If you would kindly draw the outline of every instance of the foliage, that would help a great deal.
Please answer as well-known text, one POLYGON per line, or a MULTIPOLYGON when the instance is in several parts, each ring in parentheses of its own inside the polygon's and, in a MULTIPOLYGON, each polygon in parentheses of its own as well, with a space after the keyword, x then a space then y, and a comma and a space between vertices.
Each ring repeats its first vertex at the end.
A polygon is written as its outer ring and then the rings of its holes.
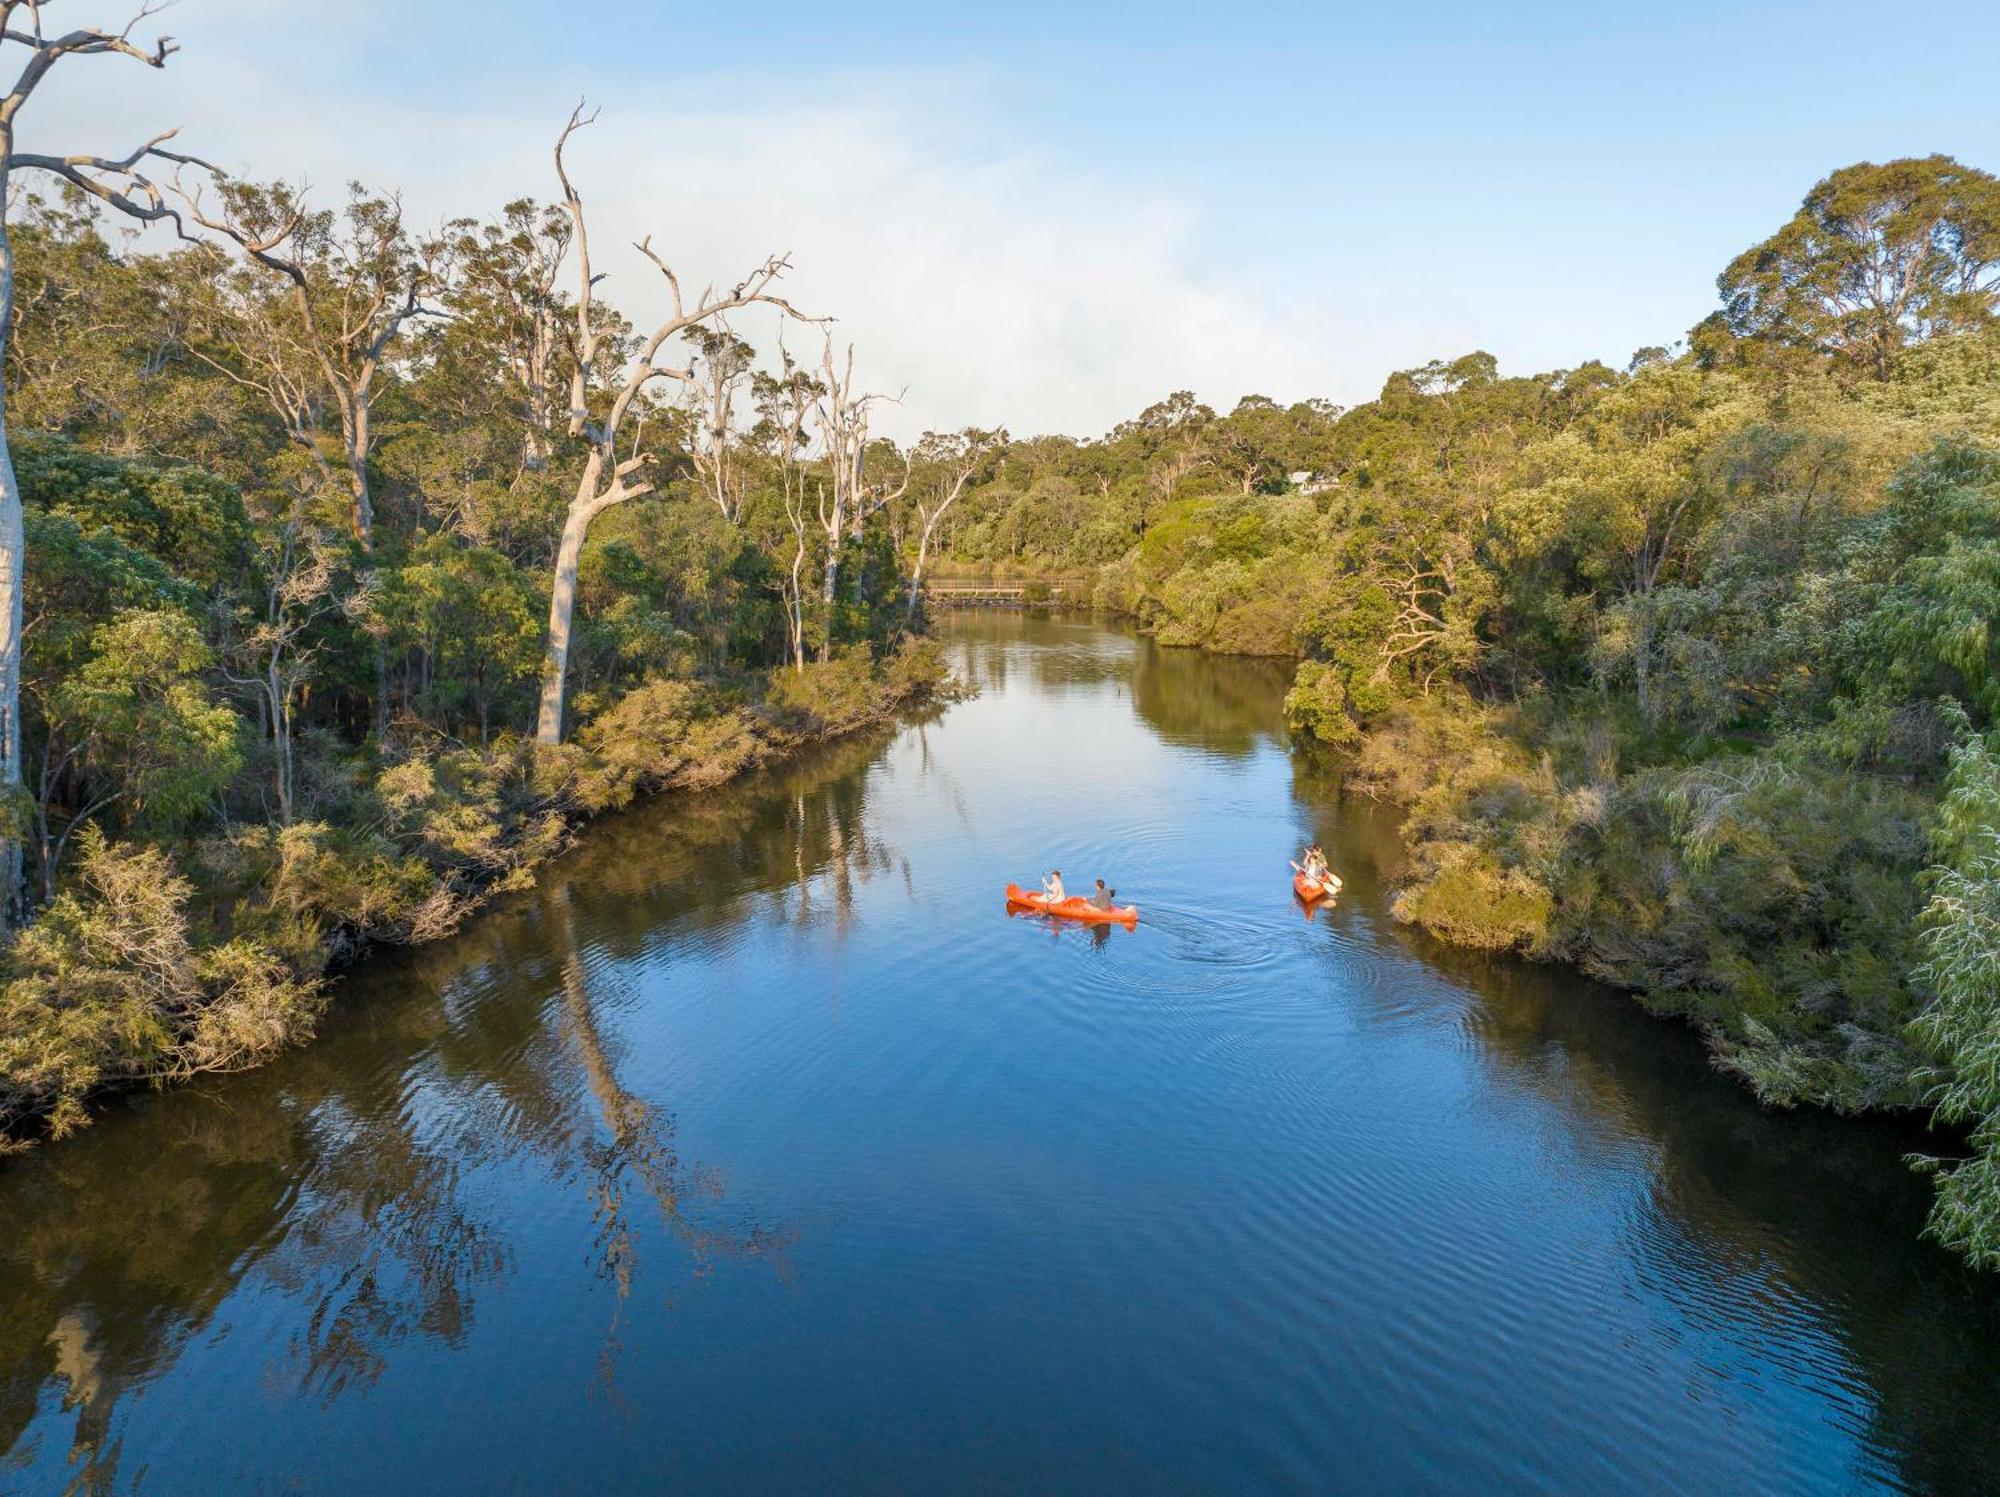
MULTIPOLYGON (((1226 413, 1179 389, 1097 439, 932 433, 906 451, 864 435, 847 474, 857 509, 826 520, 814 500, 833 475, 807 418, 833 398, 826 380, 783 357, 775 374, 724 327, 689 338, 694 394, 680 404, 647 396, 630 472, 645 491, 595 522, 578 558, 566 744, 530 747, 558 537, 633 331, 610 308, 572 413, 564 213, 524 200, 417 240, 382 193, 302 214, 283 244, 303 279, 196 247, 117 254, 79 204, 22 204, 15 242, 20 314, 7 373, 27 537, 22 745, 35 782, 15 801, 43 910, 9 955, 0 994, 0 1124, 74 1126, 91 1087, 245 1062, 306 1027, 328 956, 445 933, 490 892, 524 884, 584 818, 658 789, 699 790, 804 740, 851 731, 951 689, 908 577, 922 564, 1077 585, 1170 645, 1295 658, 1288 721, 1341 751, 1350 785, 1403 806, 1408 857, 1394 911, 1450 941, 1572 963, 1700 1026, 1720 1063, 1774 1103, 1934 1110, 1970 1147, 1939 1171, 1937 1235, 2000 1267, 1999 830, 1989 736, 2000 730, 2000 182, 1943 156, 1837 170, 1776 233, 1723 270, 1721 309, 1675 350, 1514 375, 1481 350, 1394 372, 1356 409, 1247 395, 1226 413)), ((246 230, 293 221, 287 190, 230 182, 221 205, 246 230)))
POLYGON ((308 1033, 320 1005, 317 985, 294 977, 287 965, 265 946, 241 939, 205 943, 190 914, 191 887, 162 849, 112 844, 93 828, 81 838, 78 886, 61 894, 36 926, 21 935, 9 951, 0 992, 0 1124, 46 1113, 49 1132, 58 1137, 88 1121, 82 1105, 89 1093, 109 1080, 159 1079, 247 1066, 308 1033))
MULTIPOLYGON (((703 790, 800 742, 854 730, 948 690, 940 656, 912 636, 922 617, 906 600, 907 511, 876 507, 837 536, 837 588, 797 599, 806 661, 792 661, 784 579, 822 576, 824 538, 799 541, 783 506, 826 472, 809 438, 787 455, 712 409, 702 424, 647 394, 636 462, 651 490, 594 524, 580 556, 570 664, 570 745, 531 748, 557 539, 586 449, 570 429, 569 301, 557 284, 571 229, 567 214, 523 200, 425 239, 407 232, 395 196, 356 188, 331 209, 299 201, 291 188, 225 178, 200 214, 220 238, 271 249, 234 260, 215 242, 150 253, 115 250, 82 202, 19 204, 13 226, 20 319, 8 347, 10 443, 23 494, 27 555, 22 731, 27 783, 6 812, 27 853, 32 927, 10 956, 0 1079, 0 1137, 73 1127, 92 1088, 239 1063, 295 1033, 327 962, 376 941, 423 941, 449 932, 487 896, 524 885, 585 818, 658 790, 703 790)), ((911 461, 923 494, 960 452, 986 453, 992 436, 932 439, 911 461)), ((740 382, 755 351, 712 329, 696 349, 740 382)), ((618 369, 636 345, 616 310, 599 306, 603 369, 618 369)), ((584 378, 586 413, 603 415, 602 378, 584 378)), ((888 471, 902 456, 878 440, 867 459, 888 471)))
POLYGON ((1911 1026, 1916 1036, 1942 1059, 1933 1100, 1940 1121, 1970 1127, 1969 1156, 1952 1162, 1929 1158, 1922 1163, 1938 1173, 1938 1198, 1930 1226, 1935 1236, 1983 1267, 2000 1268, 2000 1005, 1995 995, 2000 992, 2000 761, 1989 738, 1966 731, 1952 754, 1947 788, 1931 838, 1939 864, 1923 916, 1925 961, 1916 974, 1930 998, 1911 1026))
POLYGON ((1993 293, 2000 284, 2000 180, 1943 155, 1845 167, 1815 186, 1793 218, 1771 238, 1745 251, 1719 277, 1728 329, 1739 338, 1762 340, 1854 363, 1878 379, 1888 379, 1897 352, 1906 342, 1982 327, 1993 319, 1993 293))

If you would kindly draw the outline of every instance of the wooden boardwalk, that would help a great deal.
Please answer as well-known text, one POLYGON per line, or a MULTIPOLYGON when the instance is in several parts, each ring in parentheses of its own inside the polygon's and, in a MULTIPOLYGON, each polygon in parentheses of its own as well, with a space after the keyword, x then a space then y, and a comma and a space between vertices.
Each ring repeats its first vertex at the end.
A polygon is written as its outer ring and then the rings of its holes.
POLYGON ((1040 606, 1065 606, 1088 600, 1089 582, 1081 579, 993 580, 956 577, 938 577, 927 581, 923 588, 925 600, 931 607, 975 607, 1022 608, 1040 606))

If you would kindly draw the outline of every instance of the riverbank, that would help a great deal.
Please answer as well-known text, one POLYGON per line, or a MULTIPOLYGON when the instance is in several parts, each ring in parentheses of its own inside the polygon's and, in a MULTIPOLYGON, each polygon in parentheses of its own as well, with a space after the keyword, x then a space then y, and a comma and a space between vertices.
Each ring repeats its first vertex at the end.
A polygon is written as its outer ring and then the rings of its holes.
POLYGON ((375 772, 340 819, 224 829, 186 847, 115 844, 90 829, 79 838, 78 879, 12 947, 0 986, 0 1156, 87 1125, 93 1099, 113 1088, 247 1069, 309 1038, 332 993, 333 972, 379 945, 418 945, 444 938, 494 895, 531 886, 538 868, 566 848, 589 821, 649 796, 712 788, 811 746, 847 736, 958 692, 935 643, 912 639, 878 661, 862 646, 805 667, 722 682, 657 680, 632 691, 554 750, 510 737, 486 747, 414 745, 375 772))
MULTIPOLYGON (((1563 965, 1628 994, 1648 1011, 1685 1020, 1701 1035, 1715 1064, 1771 1106, 1818 1106, 1840 1113, 1929 1113, 1954 1062, 1923 1023, 1927 882, 1954 741, 1947 715, 1934 707, 1797 725, 1780 732, 1694 731, 1649 716, 1634 698, 1584 685, 1485 699, 1455 681, 1367 700, 1367 677, 1300 649, 1296 621, 1277 627, 1262 604, 1204 612, 1183 573, 1141 569, 1133 556, 1100 573, 1097 604, 1166 646, 1298 662, 1284 712, 1292 731, 1334 755, 1340 787, 1397 809, 1401 854, 1391 914, 1454 946, 1563 965)), ((1938 1152, 1962 1153, 1964 1117, 1939 1131, 1938 1152)), ((1980 1261, 2000 1266, 1971 1236, 1938 1227, 1980 1261)))

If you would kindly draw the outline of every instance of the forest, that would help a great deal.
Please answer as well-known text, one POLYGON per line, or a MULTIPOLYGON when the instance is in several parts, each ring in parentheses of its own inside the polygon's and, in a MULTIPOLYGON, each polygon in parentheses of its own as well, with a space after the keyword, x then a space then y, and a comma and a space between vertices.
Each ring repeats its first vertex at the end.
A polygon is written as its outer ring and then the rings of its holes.
POLYGON ((1362 406, 1243 397, 1224 415, 1181 390, 1096 440, 966 428, 897 445, 871 430, 881 404, 829 310, 786 300, 782 256, 694 296, 651 240, 611 252, 589 240, 590 113, 572 115, 544 172, 482 218, 420 226, 386 180, 328 193, 240 178, 156 139, 123 158, 35 156, 13 148, 14 120, 50 68, 164 66, 171 51, 95 30, 41 36, 0 112, 7 212, 0 248, 6 455, 0 458, 0 560, 8 946, 0 956, 0 1136, 17 1148, 82 1127, 102 1087, 246 1067, 311 1033, 333 964, 368 944, 441 937, 492 892, 523 887, 588 817, 656 789, 704 789, 804 742, 851 731, 952 690, 921 607, 927 572, 1089 579, 1092 598, 1170 645, 1296 659, 1289 725, 1338 760, 1348 786, 1404 807, 1407 857, 1395 913, 1450 942, 1569 963, 1701 1028, 1718 1062, 1772 1104, 1929 1113, 1937 1119, 1935 1236, 1981 1265, 2000 1268, 2000 648, 2000 180, 1942 155, 1834 170, 1771 235, 1719 269, 1720 307, 1673 343, 1529 377, 1478 351, 1396 373, 1362 406), (663 320, 628 320, 612 299, 642 276, 666 288, 663 320))
POLYGON ((0 116, 10 175, 0 269, 5 331, 6 448, 0 455, 0 573, 13 619, 0 659, 5 715, 4 953, 0 953, 0 1153, 75 1130, 104 1087, 241 1069, 309 1035, 327 1000, 329 967, 373 944, 443 937, 490 894, 524 887, 585 819, 656 790, 702 791, 797 747, 874 725, 953 690, 899 556, 900 528, 955 497, 990 437, 933 436, 904 454, 869 435, 876 406, 826 314, 803 314, 779 294, 788 261, 771 257, 734 285, 688 294, 651 241, 628 247, 615 277, 591 251, 579 159, 595 116, 578 108, 555 139, 546 201, 523 195, 481 218, 414 227, 395 192, 354 183, 323 201, 288 183, 247 181, 152 140, 126 159, 37 156, 11 148, 11 121, 51 67, 122 61, 161 67, 173 50, 90 29, 42 37, 39 14, 0 2, 7 39, 32 53, 0 116), (639 326, 615 310, 606 283, 643 273, 665 287, 666 316, 639 326), (762 361, 729 320, 754 308, 790 325, 796 361, 778 336, 762 361))

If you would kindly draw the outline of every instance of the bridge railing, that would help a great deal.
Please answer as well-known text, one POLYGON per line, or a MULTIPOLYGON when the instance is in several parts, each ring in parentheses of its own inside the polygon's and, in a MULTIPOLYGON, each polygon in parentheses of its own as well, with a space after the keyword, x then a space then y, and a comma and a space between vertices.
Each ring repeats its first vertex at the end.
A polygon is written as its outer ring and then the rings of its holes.
POLYGON ((1090 580, 1073 578, 1041 579, 988 579, 946 576, 929 578, 922 588, 927 601, 937 604, 1004 606, 1026 606, 1042 604, 1060 604, 1087 599, 1091 588, 1090 580))

